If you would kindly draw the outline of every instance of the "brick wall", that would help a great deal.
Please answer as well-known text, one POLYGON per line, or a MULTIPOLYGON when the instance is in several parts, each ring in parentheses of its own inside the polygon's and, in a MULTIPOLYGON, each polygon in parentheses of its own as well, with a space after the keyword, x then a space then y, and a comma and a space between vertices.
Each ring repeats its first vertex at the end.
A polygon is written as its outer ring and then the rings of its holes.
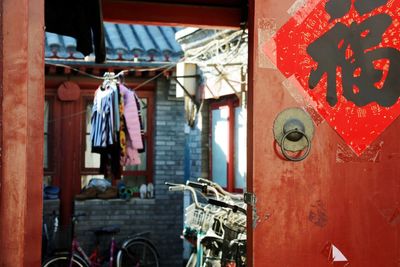
POLYGON ((119 199, 109 200, 97 200, 75 201, 75 213, 83 213, 87 215, 81 218, 75 230, 81 245, 88 251, 95 243, 94 235, 89 230, 98 227, 108 225, 119 225, 122 231, 117 235, 117 239, 123 239, 133 232, 151 231, 150 237, 159 252, 162 266, 182 266, 183 243, 180 237, 183 225, 183 194, 179 192, 170 193, 164 183, 168 181, 182 183, 184 174, 184 157, 185 135, 184 131, 185 117, 183 101, 176 99, 174 95, 174 84, 161 77, 157 82, 157 89, 155 103, 154 152, 154 173, 155 199, 132 199, 128 201, 119 199))
POLYGON ((199 113, 194 127, 190 129, 189 133, 187 135, 187 140, 189 147, 189 153, 190 179, 196 179, 199 177, 208 178, 209 174, 209 105, 206 103, 204 103, 199 113))
POLYGON ((95 238, 90 229, 108 225, 118 225, 121 230, 116 236, 116 240, 123 241, 127 237, 136 233, 146 232, 150 232, 149 238, 152 240, 160 255, 161 266, 182 266, 182 243, 179 237, 183 226, 180 224, 181 210, 179 207, 180 200, 175 196, 171 196, 171 199, 158 199, 156 195, 156 199, 142 199, 134 198, 128 201, 119 199, 109 200, 97 200, 75 201, 75 212, 86 214, 76 226, 75 231, 82 246, 86 251, 94 246, 95 242, 95 238), (171 203, 179 203, 177 207, 171 203))
POLYGON ((154 138, 155 142, 155 164, 154 169, 155 191, 158 217, 157 226, 159 229, 160 238, 159 242, 160 246, 164 248, 161 252, 161 257, 166 260, 166 266, 181 266, 183 247, 180 237, 183 226, 183 194, 178 192, 169 192, 165 183, 167 181, 179 183, 183 183, 184 167, 184 130, 185 118, 183 101, 177 100, 174 96, 174 86, 164 79, 159 79, 156 100, 156 117, 155 134, 154 138), (169 88, 165 91, 161 88, 169 88))

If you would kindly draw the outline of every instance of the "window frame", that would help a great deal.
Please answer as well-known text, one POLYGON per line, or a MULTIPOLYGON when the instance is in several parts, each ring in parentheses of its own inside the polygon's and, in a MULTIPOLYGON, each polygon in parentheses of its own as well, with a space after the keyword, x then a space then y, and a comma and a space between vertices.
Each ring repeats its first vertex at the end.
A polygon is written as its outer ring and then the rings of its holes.
MULTIPOLYGON (((55 137, 55 133, 56 125, 54 125, 58 122, 53 119, 58 116, 55 115, 56 111, 56 107, 55 102, 56 95, 54 93, 50 93, 45 95, 45 99, 49 104, 49 111, 47 135, 47 152, 48 164, 47 169, 44 165, 44 161, 43 164, 43 175, 46 176, 52 176, 52 178, 55 174, 55 165, 53 160, 55 153, 56 148, 55 141, 56 143, 55 137)), ((46 151, 43 152, 46 153, 46 151)))
POLYGON ((213 170, 212 158, 213 146, 212 148, 213 140, 213 133, 212 129, 213 125, 213 110, 219 109, 227 107, 229 111, 228 120, 229 129, 228 138, 228 143, 227 168, 227 185, 224 189, 230 192, 243 193, 243 188, 237 188, 235 184, 235 108, 239 107, 240 105, 239 99, 235 96, 227 96, 217 100, 213 100, 210 102, 209 115, 209 145, 209 168, 210 180, 215 180, 212 176, 213 170))

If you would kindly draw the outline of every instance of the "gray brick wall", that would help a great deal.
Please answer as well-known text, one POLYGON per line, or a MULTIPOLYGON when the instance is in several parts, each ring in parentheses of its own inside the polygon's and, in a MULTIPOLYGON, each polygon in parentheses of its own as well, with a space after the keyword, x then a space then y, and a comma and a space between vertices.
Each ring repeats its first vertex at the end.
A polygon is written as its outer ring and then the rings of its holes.
POLYGON ((151 232, 147 237, 154 243, 160 255, 161 266, 182 266, 182 243, 179 237, 183 226, 176 222, 182 216, 179 206, 181 201, 177 199, 176 195, 167 200, 159 199, 143 199, 133 198, 128 201, 119 199, 107 200, 97 200, 75 201, 75 212, 86 214, 75 227, 75 231, 82 247, 88 252, 95 244, 95 235, 89 230, 103 226, 118 225, 121 230, 116 236, 116 240, 121 241, 125 240, 128 236, 144 232, 151 232))
POLYGON ((184 165, 184 128, 185 118, 183 101, 175 99, 171 93, 173 86, 166 79, 159 79, 156 97, 155 118, 156 123, 154 134, 155 146, 154 157, 155 161, 154 170, 155 191, 156 199, 157 228, 161 239, 158 240, 159 246, 163 248, 160 252, 162 260, 163 258, 165 266, 182 266, 182 260, 183 246, 180 237, 183 226, 183 193, 169 192, 165 183, 167 181, 179 183, 183 183, 184 165))
POLYGON ((195 179, 199 177, 208 178, 209 176, 209 105, 205 102, 202 107, 198 116, 196 120, 195 126, 191 128, 187 136, 187 140, 189 147, 189 152, 190 178, 195 179))

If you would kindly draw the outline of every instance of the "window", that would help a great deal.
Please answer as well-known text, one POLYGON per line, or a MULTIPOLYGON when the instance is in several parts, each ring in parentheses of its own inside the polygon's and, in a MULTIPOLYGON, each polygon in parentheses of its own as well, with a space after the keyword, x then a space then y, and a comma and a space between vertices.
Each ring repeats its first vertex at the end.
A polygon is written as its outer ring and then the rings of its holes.
POLYGON ((81 188, 85 187, 92 178, 104 178, 104 175, 99 174, 100 158, 100 154, 94 153, 91 152, 91 141, 90 137, 91 129, 91 118, 93 103, 93 99, 85 98, 85 113, 84 124, 85 126, 83 146, 84 151, 83 160, 83 167, 81 179, 81 188))
POLYGON ((140 91, 138 94, 141 100, 142 112, 142 120, 144 128, 144 152, 139 154, 140 155, 141 163, 140 165, 136 165, 128 166, 124 167, 122 177, 123 181, 128 185, 126 186, 134 187, 138 192, 138 187, 142 184, 146 183, 147 184, 153 182, 153 176, 152 149, 153 145, 152 138, 152 132, 153 118, 152 114, 153 106, 153 100, 151 92, 143 92, 141 95, 140 91))
POLYGON ((242 107, 235 107, 235 113, 234 142, 234 149, 235 147, 234 154, 234 183, 236 188, 244 189, 246 186, 247 159, 247 110, 242 107))
POLYGON ((44 169, 48 169, 49 165, 48 160, 49 155, 48 154, 48 136, 49 130, 48 132, 49 126, 48 128, 49 120, 49 101, 47 100, 45 100, 44 117, 44 169))
POLYGON ((44 113, 44 147, 43 162, 44 176, 43 181, 44 185, 50 185, 52 182, 52 168, 51 170, 52 165, 49 159, 51 158, 51 128, 51 123, 50 119, 52 116, 52 101, 46 98, 45 100, 44 113))
MULTIPOLYGON (((141 161, 141 165, 124 166, 121 179, 129 186, 138 189, 141 184, 152 182, 152 164, 151 160, 152 156, 152 141, 150 137, 152 137, 151 128, 152 130, 152 119, 151 115, 153 106, 152 92, 137 92, 141 100, 142 112, 142 120, 144 128, 144 145, 145 149, 144 152, 139 154, 141 161)), ((84 130, 85 128, 83 139, 84 148, 83 155, 81 182, 83 188, 89 182, 91 178, 104 178, 104 176, 99 174, 100 159, 100 155, 91 152, 91 142, 90 138, 91 126, 91 117, 93 102, 93 98, 86 98, 84 102, 85 103, 84 130)))
POLYGON ((211 178, 229 191, 241 192, 245 189, 246 183, 246 165, 247 151, 246 142, 247 138, 246 133, 247 116, 245 108, 239 106, 237 100, 229 99, 217 102, 211 104, 211 114, 210 118, 211 132, 211 149, 210 153, 211 165, 211 178))

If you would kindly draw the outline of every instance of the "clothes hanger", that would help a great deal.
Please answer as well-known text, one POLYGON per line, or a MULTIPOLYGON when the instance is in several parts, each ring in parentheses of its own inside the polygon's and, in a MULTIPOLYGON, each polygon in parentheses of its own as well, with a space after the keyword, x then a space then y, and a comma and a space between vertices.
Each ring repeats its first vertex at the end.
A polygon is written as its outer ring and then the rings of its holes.
POLYGON ((113 72, 105 72, 103 76, 104 80, 102 84, 101 89, 102 90, 104 91, 108 86, 111 82, 115 82, 116 81, 115 78, 115 73, 113 72))

